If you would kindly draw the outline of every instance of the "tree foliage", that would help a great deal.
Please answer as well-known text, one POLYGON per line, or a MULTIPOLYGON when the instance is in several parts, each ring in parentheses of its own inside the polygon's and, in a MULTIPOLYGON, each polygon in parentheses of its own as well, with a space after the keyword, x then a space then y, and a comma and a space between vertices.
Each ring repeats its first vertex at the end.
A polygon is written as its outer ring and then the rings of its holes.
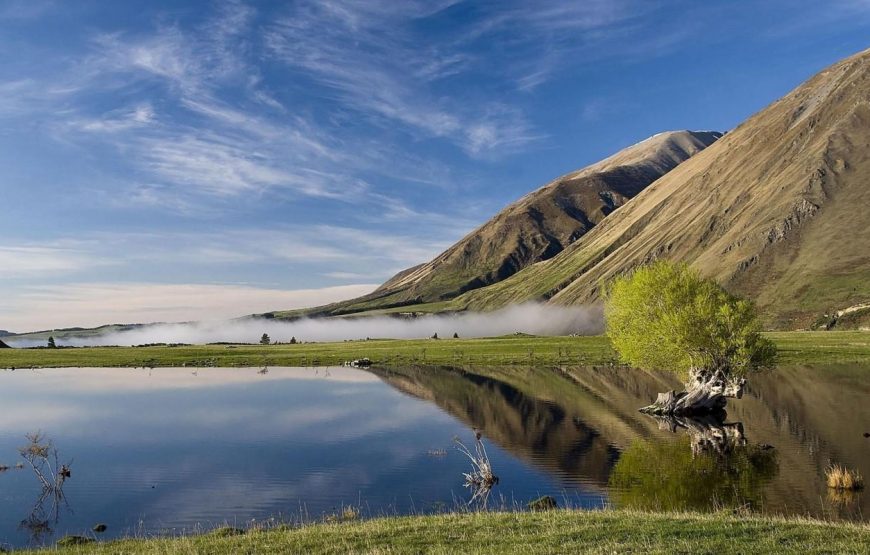
POLYGON ((265 333, 261 336, 260 343, 262 345, 268 345, 271 343, 271 339, 267 333, 265 333))
POLYGON ((750 372, 771 366, 776 355, 773 343, 761 335, 761 327, 753 303, 731 295, 713 280, 705 279, 686 265, 659 261, 614 280, 607 291, 605 313, 608 336, 623 360, 630 365, 642 368, 672 370, 685 375, 691 370, 721 371, 732 376, 744 376, 750 372))

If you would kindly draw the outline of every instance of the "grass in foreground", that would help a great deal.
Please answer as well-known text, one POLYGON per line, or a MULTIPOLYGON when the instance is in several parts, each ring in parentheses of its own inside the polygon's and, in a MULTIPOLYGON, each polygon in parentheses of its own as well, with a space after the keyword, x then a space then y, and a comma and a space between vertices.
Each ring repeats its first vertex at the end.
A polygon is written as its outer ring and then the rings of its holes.
POLYGON ((57 552, 63 554, 92 553, 144 554, 301 553, 500 553, 525 555, 539 553, 675 553, 870 553, 870 526, 830 523, 809 520, 744 517, 728 514, 660 514, 623 511, 583 511, 561 510, 532 513, 483 513, 385 518, 351 523, 310 525, 299 529, 254 530, 241 535, 213 533, 201 536, 166 539, 134 539, 59 548, 57 552))
MULTIPOLYGON (((0 368, 53 367, 95 367, 188 366, 251 367, 258 366, 320 366, 339 365, 346 361, 367 357, 380 365, 443 365, 466 366, 470 365, 509 366, 605 365, 618 363, 618 357, 605 336, 577 337, 542 337, 518 335, 494 338, 470 339, 375 340, 273 345, 206 345, 202 346, 104 347, 43 349, 0 349, 0 368)), ((783 365, 796 364, 870 363, 870 332, 777 332, 765 334, 777 345, 779 363, 783 365)))

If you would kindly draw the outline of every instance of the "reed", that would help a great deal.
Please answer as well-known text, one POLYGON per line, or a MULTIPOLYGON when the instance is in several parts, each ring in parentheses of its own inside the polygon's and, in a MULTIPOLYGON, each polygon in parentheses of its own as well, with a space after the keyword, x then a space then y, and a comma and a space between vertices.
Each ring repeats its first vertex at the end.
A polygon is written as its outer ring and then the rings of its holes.
POLYGON ((863 477, 858 471, 849 469, 837 464, 832 464, 826 470, 826 482, 829 488, 838 490, 855 491, 863 489, 864 485, 863 477))

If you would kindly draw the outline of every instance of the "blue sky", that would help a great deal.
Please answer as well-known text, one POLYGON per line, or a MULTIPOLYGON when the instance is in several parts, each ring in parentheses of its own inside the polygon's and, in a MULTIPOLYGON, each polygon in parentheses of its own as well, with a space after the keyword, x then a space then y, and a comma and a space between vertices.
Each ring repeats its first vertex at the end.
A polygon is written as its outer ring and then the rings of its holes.
POLYGON ((329 0, 316 2, 90 1, 0 0, 0 329, 23 330, 117 322, 207 319, 319 303, 363 293, 399 270, 427 260, 517 198, 561 174, 583 166, 657 132, 678 128, 728 130, 825 66, 870 46, 870 2, 863 0, 696 1, 598 0, 572 2, 329 0))

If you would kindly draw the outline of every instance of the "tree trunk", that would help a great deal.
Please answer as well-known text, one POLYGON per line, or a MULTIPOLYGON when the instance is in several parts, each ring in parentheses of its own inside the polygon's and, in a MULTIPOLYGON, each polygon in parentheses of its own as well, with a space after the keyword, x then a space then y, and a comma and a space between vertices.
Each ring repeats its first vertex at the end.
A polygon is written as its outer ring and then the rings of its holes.
POLYGON ((746 379, 730 376, 727 370, 718 369, 713 371, 704 369, 693 369, 690 373, 691 377, 686 386, 686 391, 679 393, 672 391, 659 394, 654 404, 640 409, 644 413, 663 416, 683 416, 706 415, 723 411, 729 397, 741 399, 746 379))

